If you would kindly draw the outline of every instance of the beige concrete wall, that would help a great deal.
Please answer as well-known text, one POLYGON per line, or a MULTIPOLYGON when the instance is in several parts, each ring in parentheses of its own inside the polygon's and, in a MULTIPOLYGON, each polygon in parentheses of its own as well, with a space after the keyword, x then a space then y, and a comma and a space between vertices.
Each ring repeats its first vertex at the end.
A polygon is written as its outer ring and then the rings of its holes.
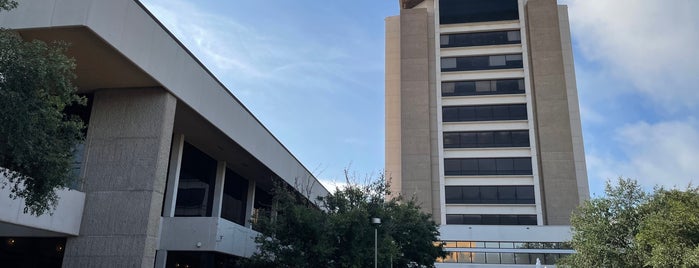
POLYGON ((528 26, 530 61, 530 70, 533 88, 535 115, 535 125, 537 129, 537 140, 539 155, 539 163, 545 219, 545 225, 569 225, 570 214, 580 201, 575 165, 568 94, 559 21, 558 8, 555 0, 529 0, 526 7, 528 26))
POLYGON ((161 89, 119 89, 96 91, 86 142, 85 171, 85 187, 86 199, 79 237, 68 238, 62 267, 153 267, 160 226, 160 215, 165 187, 174 118, 177 101, 172 95, 161 89))
POLYGON ((386 34, 385 55, 386 59, 385 68, 385 157, 386 178, 390 180, 392 194, 398 194, 402 192, 401 175, 401 106, 400 77, 400 16, 392 16, 385 19, 386 27, 386 34))

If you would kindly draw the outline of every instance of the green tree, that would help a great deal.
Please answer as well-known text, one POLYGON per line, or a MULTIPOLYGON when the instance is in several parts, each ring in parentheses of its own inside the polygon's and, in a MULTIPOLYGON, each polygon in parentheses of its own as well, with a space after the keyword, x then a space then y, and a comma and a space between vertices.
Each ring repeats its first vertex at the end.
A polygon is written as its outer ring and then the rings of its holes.
POLYGON ((635 180, 619 178, 616 185, 607 182, 605 189, 605 196, 588 200, 583 204, 572 214, 571 223, 573 234, 571 243, 576 253, 561 260, 560 264, 575 267, 644 267, 643 257, 635 238, 639 231, 639 224, 645 216, 641 207, 648 201, 648 196, 635 180))
POLYGON ((674 190, 656 189, 652 199, 643 208, 646 218, 641 222, 639 233, 635 236, 639 246, 644 254, 645 264, 652 267, 699 267, 699 188, 689 187, 686 191, 674 190))
MULTIPOLYGON (((57 197, 55 190, 66 186, 71 176, 71 165, 73 148, 82 138, 83 124, 80 119, 68 116, 62 112, 69 105, 86 103, 84 98, 78 96, 73 85, 75 62, 65 55, 67 44, 59 42, 49 44, 39 41, 24 42, 18 34, 8 30, 0 30, 0 172, 5 178, 2 183, 2 187, 10 187, 11 198, 23 198, 25 203, 24 211, 39 215, 47 212, 57 204, 57 197)), ((9 10, 17 5, 16 1, 0 0, 0 9, 9 10)))
POLYGON ((392 262, 396 267, 405 267, 409 264, 432 267, 436 258, 445 256, 441 243, 435 243, 439 234, 437 227, 429 215, 422 212, 414 199, 407 200, 403 198, 387 199, 390 193, 385 179, 381 175, 378 180, 366 185, 350 184, 312 203, 294 195, 289 191, 279 187, 275 191, 275 212, 268 216, 259 217, 255 227, 261 234, 256 238, 260 251, 247 260, 243 261, 243 267, 374 267, 374 232, 376 227, 378 233, 378 258, 379 266, 386 267, 392 262), (373 217, 381 218, 381 224, 375 226, 370 222, 373 217))

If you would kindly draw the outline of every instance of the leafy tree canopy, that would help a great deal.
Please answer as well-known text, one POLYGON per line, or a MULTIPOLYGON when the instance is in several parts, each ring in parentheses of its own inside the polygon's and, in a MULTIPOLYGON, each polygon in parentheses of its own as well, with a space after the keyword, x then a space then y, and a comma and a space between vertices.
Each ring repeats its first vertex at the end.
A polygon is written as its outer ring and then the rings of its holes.
MULTIPOLYGON (((24 42, 15 32, 0 29, 0 174, 6 178, 2 182, 2 187, 10 187, 11 198, 22 198, 25 202, 24 211, 37 215, 47 212, 58 203, 55 190, 66 186, 70 179, 73 147, 82 139, 83 122, 79 119, 67 116, 63 112, 67 106, 75 104, 85 104, 85 99, 76 95, 76 89, 73 85, 75 62, 65 55, 67 44, 58 42, 49 44, 39 41, 24 42)), ((0 9, 7 10, 16 6, 14 1, 0 0, 0 9)))
POLYGON ((559 264, 574 267, 699 267, 699 189, 691 186, 684 190, 657 188, 651 193, 646 193, 635 180, 619 178, 615 186, 608 182, 605 188, 605 196, 588 200, 573 213, 571 220, 573 235, 571 243, 576 253, 562 260, 559 264))
POLYGON ((260 251, 242 263, 244 267, 374 267, 374 230, 378 229, 378 263, 380 267, 388 267, 390 262, 396 267, 433 267, 436 257, 444 257, 443 244, 437 243, 439 232, 430 215, 422 212, 414 199, 397 198, 387 199, 390 193, 385 179, 381 175, 378 180, 366 185, 351 184, 343 188, 338 188, 335 192, 312 203, 296 197, 289 191, 278 187, 275 194, 276 215, 259 217, 254 226, 261 234, 256 238, 260 251), (371 218, 381 218, 381 224, 375 226, 371 222, 371 218))

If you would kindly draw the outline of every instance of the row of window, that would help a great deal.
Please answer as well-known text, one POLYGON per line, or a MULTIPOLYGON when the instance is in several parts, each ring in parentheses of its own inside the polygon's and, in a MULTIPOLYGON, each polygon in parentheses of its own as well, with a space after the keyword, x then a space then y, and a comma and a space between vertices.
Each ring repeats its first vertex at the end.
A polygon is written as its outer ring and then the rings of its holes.
POLYGON ((441 89, 443 97, 454 96, 492 95, 507 94, 524 94, 525 90, 524 79, 501 79, 499 80, 490 80, 468 81, 462 81, 442 82, 441 89))
POLYGON ((519 157, 515 158, 450 158, 444 159, 445 175, 448 176, 460 176, 483 175, 532 175, 532 165, 530 157, 519 157))
POLYGON ((443 144, 444 148, 483 148, 506 147, 529 147, 530 145, 528 130, 513 130, 509 131, 485 131, 463 132, 443 132, 443 144))
POLYGON ((440 36, 440 44, 441 48, 478 46, 512 44, 517 44, 521 43, 521 35, 519 30, 515 30, 513 31, 481 32, 471 33, 445 34, 440 36))
POLYGON ((447 252, 447 256, 442 259, 438 259, 437 262, 444 263, 466 263, 489 264, 536 264, 538 259, 542 265, 554 265, 559 259, 569 255, 568 253, 513 253, 485 252, 447 252))
POLYGON ((445 198, 446 204, 534 204, 534 186, 445 186, 445 198))
POLYGON ((523 68, 522 54, 509 54, 507 55, 497 55, 475 56, 449 57, 441 58, 441 71, 445 72, 460 71, 491 70, 494 69, 506 69, 523 68))
POLYGON ((489 215, 469 214, 446 214, 446 220, 448 225, 536 225, 537 223, 536 215, 495 215, 487 214, 489 215))
POLYGON ((518 0, 440 0, 439 4, 440 24, 446 24, 467 23, 492 21, 515 20, 519 20, 518 4, 518 0))
POLYGON ((507 249, 573 249, 569 242, 505 242, 491 241, 487 242, 483 241, 442 241, 445 248, 484 248, 507 249))
POLYGON ((491 121, 514 120, 527 120, 527 115, 526 104, 505 104, 501 105, 487 105, 465 106, 446 106, 442 108, 442 118, 443 122, 458 122, 481 121, 491 121))

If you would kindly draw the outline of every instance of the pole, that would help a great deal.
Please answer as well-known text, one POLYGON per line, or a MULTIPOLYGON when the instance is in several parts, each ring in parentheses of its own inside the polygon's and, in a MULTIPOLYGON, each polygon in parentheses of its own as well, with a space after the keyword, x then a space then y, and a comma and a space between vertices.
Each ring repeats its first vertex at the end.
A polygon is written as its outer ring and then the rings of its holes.
POLYGON ((375 268, 379 267, 378 266, 377 259, 377 253, 378 235, 377 228, 375 228, 375 268))

